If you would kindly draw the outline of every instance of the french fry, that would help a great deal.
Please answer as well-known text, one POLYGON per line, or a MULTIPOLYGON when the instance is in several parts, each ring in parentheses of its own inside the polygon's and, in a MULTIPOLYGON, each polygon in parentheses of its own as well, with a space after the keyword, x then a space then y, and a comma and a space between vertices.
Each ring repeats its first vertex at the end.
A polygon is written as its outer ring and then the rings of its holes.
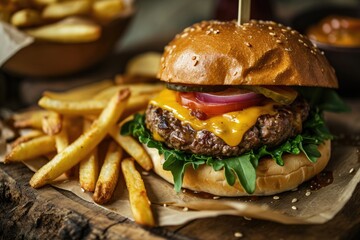
POLYGON ((38 39, 55 42, 68 43, 78 43, 91 42, 95 41, 100 38, 101 34, 101 27, 97 24, 95 22, 74 17, 68 17, 70 18, 52 24, 48 24, 40 27, 30 29, 25 31, 28 34, 38 39))
POLYGON ((118 86, 113 86, 105 89, 101 91, 93 97, 93 99, 98 100, 107 100, 117 91, 125 88, 129 88, 132 94, 132 98, 133 96, 144 94, 158 93, 165 88, 163 84, 152 84, 144 83, 142 84, 125 84, 118 86))
POLYGON ((21 143, 14 147, 10 152, 5 158, 5 163, 13 162, 24 161, 38 157, 54 151, 56 150, 55 145, 55 138, 52 136, 40 136, 40 137, 32 139, 26 142, 21 143))
POLYGON ((92 12, 96 18, 100 20, 101 21, 106 22, 111 20, 121 13, 124 9, 124 5, 123 0, 103 0, 99 1, 95 1, 93 4, 92 8, 92 12))
POLYGON ((66 115, 86 115, 97 114, 101 112, 107 104, 107 101, 92 100, 74 101, 68 101, 52 99, 48 97, 44 96, 39 100, 38 105, 46 109, 50 110, 66 115))
POLYGON ((111 126, 114 126, 117 121, 124 110, 131 92, 127 89, 126 89, 117 93, 116 93, 107 106, 102 112, 99 117, 91 126, 89 130, 78 138, 63 151, 58 154, 50 161, 37 171, 30 180, 30 185, 35 188, 38 188, 50 182, 72 167, 74 166, 87 156, 102 140, 110 130, 111 126))
POLYGON ((49 113, 44 115, 42 121, 42 129, 44 133, 51 136, 56 134, 60 132, 62 128, 62 120, 60 114, 59 114, 56 112, 49 112, 49 113))
POLYGON ((131 75, 126 75, 118 74, 115 76, 115 80, 114 80, 116 85, 130 84, 130 83, 134 84, 139 83, 158 83, 159 81, 160 80, 154 77, 143 76, 131 75))
POLYGON ((156 77, 158 70, 159 72, 160 66, 161 54, 156 52, 149 52, 138 55, 130 60, 126 67, 126 74, 129 75, 141 76, 156 77))
POLYGON ((143 180, 140 174, 136 169, 134 164, 134 160, 131 158, 127 158, 121 161, 121 168, 124 176, 127 188, 128 188, 130 204, 133 216, 136 222, 142 225, 150 226, 154 226, 155 224, 154 218, 150 206, 150 202, 148 198, 143 180))
MULTIPOLYGON (((120 127, 119 125, 115 125, 110 129, 109 133, 112 138, 131 156, 135 159, 135 160, 141 167, 147 171, 151 170, 153 168, 153 164, 149 156, 145 150, 135 139, 130 136, 122 136, 120 133, 120 127)), ((129 118, 122 121, 125 122, 129 120, 129 118)))
POLYGON ((96 183, 96 187, 93 196, 94 201, 99 204, 103 204, 109 201, 115 189, 118 180, 120 168, 120 163, 122 156, 123 152, 121 148, 120 148, 118 144, 112 141, 109 145, 108 151, 107 151, 103 165, 102 165, 99 177, 96 183))
POLYGON ((22 113, 14 114, 12 117, 14 121, 14 127, 19 128, 34 127, 32 128, 42 129, 42 121, 43 117, 49 113, 48 111, 44 110, 35 110, 31 111, 27 111, 22 113))
MULTIPOLYGON (((57 92, 45 91, 42 96, 46 96, 52 99, 60 100, 75 101, 93 98, 95 94, 99 93, 105 89, 109 88, 115 84, 112 80, 102 80, 104 81, 100 81, 88 84, 86 86, 82 86, 66 91, 59 93, 57 92)), ((113 94, 116 92, 114 90, 113 94)))
POLYGON ((13 142, 11 143, 11 147, 14 148, 18 145, 22 143, 26 142, 30 140, 44 135, 44 133, 43 132, 39 130, 34 129, 32 130, 24 135, 23 135, 19 137, 13 142))
POLYGON ((32 4, 33 3, 37 6, 43 6, 56 3, 60 1, 58 0, 32 0, 32 4))
MULTIPOLYGON (((98 176, 99 171, 98 154, 97 147, 95 147, 91 153, 84 159, 80 162, 79 167, 79 179, 80 185, 85 191, 94 192, 96 183, 98 176)), ((91 125, 91 121, 84 119, 84 132, 85 132, 89 129, 91 125)))
POLYGON ((42 17, 46 19, 61 19, 69 16, 80 15, 84 15, 89 13, 91 9, 91 2, 87 0, 72 0, 74 1, 57 2, 59 3, 50 4, 46 6, 42 13, 42 17))
POLYGON ((11 18, 11 24, 17 27, 28 27, 37 25, 41 23, 42 21, 41 15, 40 14, 37 10, 31 9, 23 9, 14 13, 11 18))

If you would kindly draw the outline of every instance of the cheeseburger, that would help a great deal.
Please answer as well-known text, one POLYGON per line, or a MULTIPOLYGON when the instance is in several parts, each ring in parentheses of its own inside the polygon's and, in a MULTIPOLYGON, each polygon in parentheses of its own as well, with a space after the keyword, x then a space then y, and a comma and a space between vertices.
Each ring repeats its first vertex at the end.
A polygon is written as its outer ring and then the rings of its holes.
POLYGON ((338 84, 334 71, 324 56, 307 38, 290 28, 273 22, 253 21, 240 25, 235 22, 204 21, 193 25, 179 34, 165 47, 158 76, 168 87, 149 103, 145 114, 137 114, 134 119, 122 126, 121 134, 133 135, 145 146, 153 161, 155 173, 174 184, 176 192, 183 188, 224 196, 269 195, 293 189, 299 185, 322 171, 330 160, 330 141, 332 137, 325 126, 322 114, 323 110, 341 110, 343 105, 332 88, 337 88, 338 84))

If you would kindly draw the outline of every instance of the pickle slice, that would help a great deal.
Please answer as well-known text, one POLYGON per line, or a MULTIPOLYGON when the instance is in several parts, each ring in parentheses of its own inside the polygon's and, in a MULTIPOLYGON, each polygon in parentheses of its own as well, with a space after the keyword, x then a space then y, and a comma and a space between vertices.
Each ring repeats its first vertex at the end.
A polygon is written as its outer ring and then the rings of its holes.
POLYGON ((166 87, 171 90, 182 92, 217 92, 222 91, 228 88, 229 88, 229 86, 223 85, 198 85, 182 84, 166 83, 166 87))
POLYGON ((240 87, 263 95, 274 100, 276 102, 287 105, 291 104, 296 98, 298 96, 298 92, 292 88, 291 87, 281 86, 242 86, 240 87))

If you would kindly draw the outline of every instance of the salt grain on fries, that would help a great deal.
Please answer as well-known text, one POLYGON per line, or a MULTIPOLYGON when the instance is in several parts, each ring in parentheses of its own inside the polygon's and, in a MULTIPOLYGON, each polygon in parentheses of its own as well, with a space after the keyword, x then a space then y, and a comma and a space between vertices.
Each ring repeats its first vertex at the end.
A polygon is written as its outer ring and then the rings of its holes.
POLYGON ((92 124, 89 130, 77 139, 63 151, 58 154, 49 162, 37 171, 31 179, 30 184, 33 188, 38 188, 50 182, 78 163, 90 153, 102 140, 106 135, 109 130, 116 122, 125 108, 128 99, 130 95, 130 90, 123 90, 116 94, 110 101, 107 107, 102 112, 98 119, 92 124))

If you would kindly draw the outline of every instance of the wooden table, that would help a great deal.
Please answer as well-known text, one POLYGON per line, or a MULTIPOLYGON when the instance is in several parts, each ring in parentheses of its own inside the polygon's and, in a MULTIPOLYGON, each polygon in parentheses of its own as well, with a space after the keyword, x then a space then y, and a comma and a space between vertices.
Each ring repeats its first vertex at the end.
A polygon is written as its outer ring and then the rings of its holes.
MULTIPOLYGON (((33 173, 22 164, 14 164, 6 165, 0 164, 0 239, 225 239, 238 239, 237 235, 242 235, 241 239, 360 239, 360 185, 358 185, 352 197, 343 209, 329 222, 319 225, 285 225, 277 223, 253 219, 247 220, 241 217, 229 216, 224 216, 213 218, 199 219, 180 226, 147 228, 141 227, 130 220, 89 203, 66 191, 56 189, 50 186, 44 187, 38 190, 32 189, 28 183, 33 173)), ((360 99, 351 100, 353 108, 360 112, 360 99)), ((359 140, 356 146, 360 149, 359 140)))

